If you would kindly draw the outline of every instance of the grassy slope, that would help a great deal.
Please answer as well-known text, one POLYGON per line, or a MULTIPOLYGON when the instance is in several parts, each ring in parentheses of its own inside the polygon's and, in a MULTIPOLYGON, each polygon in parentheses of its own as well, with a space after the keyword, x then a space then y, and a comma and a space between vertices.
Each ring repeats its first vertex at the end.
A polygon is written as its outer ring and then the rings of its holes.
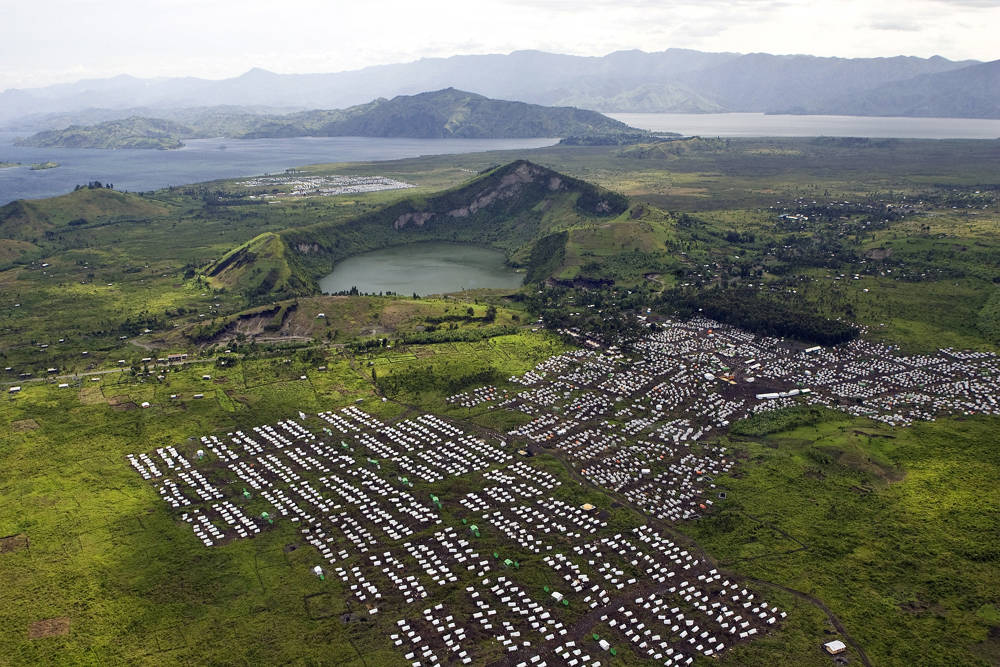
POLYGON ((59 147, 101 149, 174 149, 183 146, 181 138, 192 134, 191 128, 171 121, 153 118, 133 117, 125 119, 109 121, 89 126, 74 125, 64 129, 43 131, 20 141, 22 145, 41 147, 59 147))
POLYGON ((236 287, 260 294, 285 294, 306 293, 315 290, 314 280, 328 271, 334 262, 359 252, 420 240, 430 239, 477 243, 502 248, 510 254, 525 256, 535 240, 551 232, 612 217, 622 212, 628 206, 624 197, 524 161, 516 161, 477 177, 461 185, 430 196, 416 195, 348 221, 321 222, 305 227, 287 229, 279 235, 263 235, 236 249, 208 268, 206 273, 212 286, 236 287))
POLYGON ((9 239, 36 240, 45 233, 67 227, 71 221, 83 221, 77 224, 99 223, 121 218, 146 218, 164 216, 168 211, 167 207, 139 196, 101 188, 93 189, 85 188, 62 196, 40 200, 18 200, 0 208, 0 237, 9 239))

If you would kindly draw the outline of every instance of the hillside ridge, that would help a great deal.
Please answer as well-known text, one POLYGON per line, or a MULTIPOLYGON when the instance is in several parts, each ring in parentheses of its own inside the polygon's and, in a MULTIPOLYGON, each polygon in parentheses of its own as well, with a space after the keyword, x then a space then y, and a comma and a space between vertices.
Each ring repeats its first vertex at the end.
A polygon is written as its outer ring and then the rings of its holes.
POLYGON ((93 125, 72 125, 68 128, 43 131, 18 141, 22 145, 45 147, 94 148, 180 148, 184 139, 218 136, 219 131, 234 139, 350 136, 424 138, 524 138, 635 134, 643 132, 596 112, 570 107, 552 107, 495 99, 451 88, 408 96, 397 96, 391 99, 380 98, 344 109, 314 110, 283 115, 254 115, 235 111, 229 114, 218 110, 207 110, 204 119, 193 117, 184 124, 158 118, 138 117, 106 121, 93 125))
POLYGON ((236 248, 204 269, 204 276, 213 286, 235 289, 261 299, 317 292, 316 280, 330 271, 337 260, 371 250, 423 240, 441 240, 488 245, 505 251, 512 263, 527 264, 534 243, 544 236, 572 226, 613 218, 628 210, 628 200, 624 196, 525 160, 518 160, 489 170, 454 188, 424 197, 411 197, 345 222, 316 224, 261 235, 236 248))

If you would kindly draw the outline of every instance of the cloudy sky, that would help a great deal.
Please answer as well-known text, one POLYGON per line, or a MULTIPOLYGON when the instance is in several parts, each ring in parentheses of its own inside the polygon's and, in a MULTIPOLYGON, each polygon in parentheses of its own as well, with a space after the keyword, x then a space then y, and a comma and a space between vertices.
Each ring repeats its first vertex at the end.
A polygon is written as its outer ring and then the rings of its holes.
POLYGON ((672 46, 712 51, 791 53, 849 57, 908 55, 987 60, 1000 58, 996 30, 1000 23, 1000 0, 659 0, 294 0, 288 3, 263 0, 4 0, 0 2, 0 89, 30 87, 126 73, 141 77, 188 75, 209 78, 234 77, 255 66, 278 72, 331 72, 429 57, 535 49, 580 55, 601 55, 620 49, 663 50, 672 46))

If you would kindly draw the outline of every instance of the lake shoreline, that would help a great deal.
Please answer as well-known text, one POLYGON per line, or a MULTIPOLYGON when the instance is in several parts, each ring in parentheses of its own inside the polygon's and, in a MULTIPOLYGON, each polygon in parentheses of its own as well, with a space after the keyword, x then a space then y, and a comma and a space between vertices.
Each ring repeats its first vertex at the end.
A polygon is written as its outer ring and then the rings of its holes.
POLYGON ((344 294, 356 288, 359 293, 391 293, 407 296, 412 295, 446 294, 485 288, 516 289, 523 284, 524 270, 515 270, 502 250, 477 244, 435 240, 424 240, 388 246, 372 251, 350 256, 338 262, 332 271, 317 281, 323 294, 344 294))
POLYGON ((992 140, 1000 138, 1000 119, 915 117, 873 116, 847 116, 808 114, 772 114, 760 112, 740 112, 693 114, 604 112, 607 116, 638 128, 654 132, 673 131, 686 135, 737 138, 847 137, 913 139, 959 139, 992 140))
POLYGON ((0 132, 0 152, 5 162, 19 162, 23 165, 58 161, 60 169, 36 171, 15 168, 0 170, 0 206, 18 199, 36 199, 52 197, 71 192, 76 185, 96 181, 115 183, 116 189, 137 192, 155 191, 167 187, 275 173, 312 164, 383 161, 427 156, 541 148, 557 144, 557 138, 529 139, 419 139, 353 137, 265 139, 245 139, 237 143, 227 140, 223 151, 219 139, 190 140, 184 147, 174 150, 43 148, 14 146, 14 141, 25 133, 0 132))

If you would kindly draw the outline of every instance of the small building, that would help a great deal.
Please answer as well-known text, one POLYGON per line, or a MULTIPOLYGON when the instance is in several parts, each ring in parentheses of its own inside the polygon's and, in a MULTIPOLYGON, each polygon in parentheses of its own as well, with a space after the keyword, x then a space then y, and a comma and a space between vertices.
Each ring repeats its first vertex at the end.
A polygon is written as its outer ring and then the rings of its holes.
POLYGON ((845 652, 847 647, 843 641, 839 640, 834 640, 824 644, 823 647, 828 653, 832 655, 836 655, 845 652))
POLYGON ((21 391, 21 386, 11 386, 9 390, 9 394, 15 394, 21 391))

